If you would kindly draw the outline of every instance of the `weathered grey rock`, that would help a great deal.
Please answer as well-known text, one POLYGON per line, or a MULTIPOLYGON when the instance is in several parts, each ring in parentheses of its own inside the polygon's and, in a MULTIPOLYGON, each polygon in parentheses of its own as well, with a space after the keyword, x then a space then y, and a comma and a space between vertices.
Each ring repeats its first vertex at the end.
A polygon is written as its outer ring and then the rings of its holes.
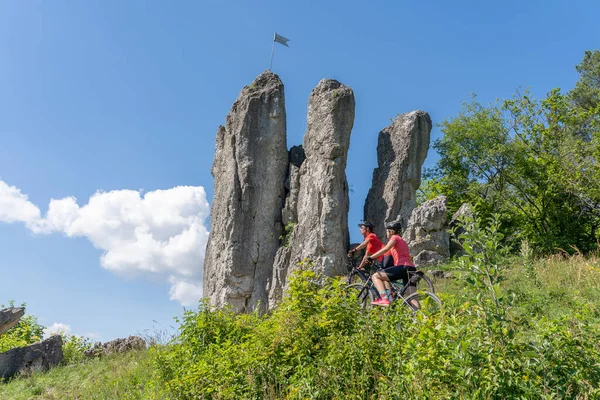
POLYGON ((459 219, 466 216, 473 217, 474 213, 470 204, 464 203, 453 215, 449 224, 449 228, 451 231, 455 227, 454 234, 451 233, 449 249, 451 255, 460 255, 464 254, 464 250, 460 244, 460 240, 458 238, 459 235, 465 232, 465 230, 460 224, 459 219))
POLYGON ((16 325, 25 312, 25 307, 11 307, 6 309, 0 310, 0 335, 4 333, 16 325))
POLYGON ((288 272, 290 264, 291 250, 289 244, 281 247, 277 252, 274 260, 273 267, 272 278, 268 283, 267 289, 269 294, 268 307, 270 309, 274 309, 283 296, 284 291, 287 285, 288 272))
POLYGON ((284 183, 288 166, 288 154, 286 142, 286 117, 283 84, 277 75, 267 71, 255 79, 251 86, 243 89, 228 114, 225 127, 219 127, 216 140, 216 152, 212 169, 215 189, 211 212, 211 229, 204 262, 203 283, 203 295, 210 298, 211 304, 219 307, 229 304, 237 311, 252 311, 260 301, 264 306, 267 302, 267 281, 271 278, 274 258, 278 249, 282 227, 281 215, 284 199, 284 183))
POLYGON ((62 339, 59 335, 54 335, 40 343, 20 348, 16 348, 0 354, 0 380, 7 380, 21 372, 26 373, 48 369, 59 364, 63 360, 62 339))
POLYGON ((280 251, 278 262, 274 269, 274 276, 279 276, 278 281, 272 283, 270 305, 278 301, 290 272, 305 258, 311 258, 316 270, 328 276, 344 273, 346 264, 346 253, 349 240, 347 218, 349 206, 348 189, 345 172, 351 131, 354 121, 355 101, 353 91, 336 80, 324 79, 313 90, 309 99, 307 119, 307 130, 303 140, 303 147, 306 157, 300 168, 300 180, 297 205, 297 221, 290 239, 288 248, 280 251))
POLYGON ((136 350, 142 350, 146 349, 146 343, 140 336, 130 336, 127 338, 120 338, 104 343, 95 343, 91 349, 85 351, 84 354, 89 357, 98 357, 118 353, 123 353, 136 350))
POLYGON ((306 157, 303 147, 301 146, 293 146, 289 152, 289 162, 288 173, 285 180, 286 194, 285 206, 282 211, 282 220, 284 224, 292 223, 293 224, 297 222, 297 207, 300 184, 300 168, 306 157))
POLYGON ((291 252, 289 244, 293 231, 298 220, 297 211, 298 198, 300 187, 300 169, 306 157, 303 147, 301 145, 292 147, 289 152, 289 163, 288 172, 285 183, 286 189, 286 196, 285 205, 282 211, 282 218, 284 225, 284 230, 282 233, 281 247, 276 254, 273 265, 273 274, 272 278, 267 284, 267 290, 269 294, 269 300, 268 309, 274 308, 283 294, 283 290, 285 285, 291 252))
POLYGON ((427 201, 420 207, 413 210, 406 229, 403 234, 403 238, 407 243, 414 263, 418 266, 435 264, 441 262, 449 257, 449 234, 447 231, 447 198, 444 196, 440 196, 432 200, 427 201))
POLYGON ((421 182, 421 170, 428 151, 432 126, 431 118, 426 112, 418 110, 412 112, 399 115, 391 125, 383 129, 379 134, 377 150, 378 167, 374 170, 372 185, 365 202, 364 211, 365 219, 375 224, 374 232, 381 238, 385 238, 385 230, 384 225, 385 221, 400 220, 405 227, 416 204, 416 192, 421 182))

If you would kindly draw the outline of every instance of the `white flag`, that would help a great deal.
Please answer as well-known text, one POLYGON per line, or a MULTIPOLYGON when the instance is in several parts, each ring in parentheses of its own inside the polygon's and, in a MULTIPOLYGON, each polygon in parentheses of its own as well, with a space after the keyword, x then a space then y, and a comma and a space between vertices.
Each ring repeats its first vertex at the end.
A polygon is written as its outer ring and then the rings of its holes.
POLYGON ((279 43, 287 47, 289 47, 287 43, 290 40, 286 38, 275 33, 274 40, 274 41, 279 43))

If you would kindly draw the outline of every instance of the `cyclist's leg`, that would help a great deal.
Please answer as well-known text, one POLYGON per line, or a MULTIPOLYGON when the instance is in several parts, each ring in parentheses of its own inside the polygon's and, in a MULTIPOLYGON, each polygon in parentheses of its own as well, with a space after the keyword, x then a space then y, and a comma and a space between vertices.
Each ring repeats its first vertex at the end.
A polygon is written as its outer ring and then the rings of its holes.
POLYGON ((402 277, 403 282, 404 286, 409 285, 408 289, 409 291, 410 292, 406 294, 412 294, 415 290, 416 292, 416 283, 414 282, 410 282, 409 284, 409 277, 408 273, 411 272, 415 272, 417 271, 416 267, 412 266, 403 266, 402 277))
MULTIPOLYGON (((416 268, 407 266, 399 265, 401 266, 395 266, 391 268, 387 268, 385 271, 390 281, 395 281, 402 280, 404 286, 405 288, 409 281, 408 276, 408 271, 416 270, 416 268)), ((415 291, 415 288, 409 286, 404 293, 404 297, 408 296, 415 291)), ((413 306, 418 307, 418 303, 413 306)))
MULTIPOLYGON (((390 255, 388 255, 383 258, 382 265, 384 270, 387 268, 393 267, 393 257, 390 255)), ((390 282, 388 280, 384 280, 385 291, 386 290, 391 290, 390 282)))
POLYGON ((374 284, 377 290, 379 295, 380 295, 385 292, 385 280, 388 280, 387 275, 383 273, 380 271, 374 273, 372 277, 373 281, 374 284))

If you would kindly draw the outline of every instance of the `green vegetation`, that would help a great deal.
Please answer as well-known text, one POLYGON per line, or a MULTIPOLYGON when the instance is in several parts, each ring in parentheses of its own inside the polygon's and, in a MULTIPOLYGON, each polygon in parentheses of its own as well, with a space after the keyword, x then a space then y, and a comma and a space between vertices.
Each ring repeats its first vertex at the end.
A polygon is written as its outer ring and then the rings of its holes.
POLYGON ((570 252, 595 250, 599 237, 600 217, 600 103, 597 98, 600 91, 600 51, 586 52, 584 60, 577 68, 581 75, 576 87, 570 94, 562 94, 559 89, 554 89, 542 100, 535 99, 529 92, 517 93, 512 99, 485 106, 474 100, 465 104, 457 117, 446 120, 441 125, 444 136, 435 142, 434 147, 441 156, 436 168, 427 172, 429 180, 419 195, 422 200, 441 194, 448 195, 450 212, 456 211, 463 202, 470 202, 484 216, 500 212, 508 243, 517 247, 522 239, 526 239, 532 248, 538 253, 553 253, 559 248, 570 252))
POLYGON ((289 242, 294 230, 296 223, 292 222, 288 222, 285 226, 284 228, 284 232, 283 233, 279 238, 283 247, 287 247, 289 246, 289 242))
POLYGON ((600 379, 600 260, 593 256, 558 256, 535 260, 526 245, 520 257, 511 256, 500 246, 503 239, 497 220, 464 220, 467 231, 461 236, 466 254, 445 267, 456 275, 454 279, 436 281, 437 290, 445 305, 436 315, 413 314, 406 308, 359 310, 355 301, 347 296, 342 280, 322 278, 308 268, 301 271, 292 279, 288 295, 276 310, 267 315, 251 314, 240 315, 228 310, 212 310, 202 301, 197 311, 187 311, 180 320, 179 335, 167 345, 156 345, 148 351, 79 362, 27 377, 20 377, 0 387, 0 398, 113 398, 117 399, 280 398, 598 398, 600 394, 596 384, 600 379))
POLYGON ((22 376, 6 384, 0 384, 0 398, 14 400, 37 399, 51 400, 82 399, 142 399, 153 398, 160 399, 151 383, 152 371, 149 362, 150 353, 145 351, 110 356, 99 359, 93 359, 86 362, 57 367, 45 373, 35 373, 30 376, 22 376))
MULTIPOLYGON (((34 343, 42 339, 44 327, 38 323, 37 318, 31 315, 24 315, 18 323, 11 329, 0 336, 0 353, 1 353, 13 348, 26 346, 34 343)), ((0 307, 2 309, 15 306, 13 301, 9 301, 8 306, 2 304, 0 307)), ((25 302, 20 306, 26 307, 25 302)))

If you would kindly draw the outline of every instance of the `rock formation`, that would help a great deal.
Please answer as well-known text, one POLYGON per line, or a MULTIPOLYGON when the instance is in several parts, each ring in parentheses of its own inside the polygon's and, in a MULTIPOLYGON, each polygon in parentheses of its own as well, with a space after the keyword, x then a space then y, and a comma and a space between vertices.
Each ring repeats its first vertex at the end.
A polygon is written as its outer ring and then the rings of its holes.
POLYGON ((62 339, 59 335, 54 335, 42 342, 24 347, 12 349, 6 352, 0 354, 0 381, 9 379, 21 372, 31 372, 48 369, 59 364, 63 360, 62 339))
POLYGON ((130 336, 127 338, 120 338, 104 343, 95 343, 93 347, 85 351, 84 354, 89 357, 98 357, 118 353, 123 353, 136 350, 142 350, 146 349, 146 343, 140 336, 130 336))
MULTIPOLYGON (((308 104, 307 127, 302 146, 295 146, 288 152, 286 146, 286 120, 283 85, 276 75, 268 71, 256 78, 252 85, 243 89, 229 112, 225 127, 219 127, 212 173, 216 181, 211 213, 211 230, 204 263, 203 290, 213 306, 231 305, 235 311, 250 312, 260 303, 262 310, 273 307, 279 302, 288 283, 289 274, 305 259, 310 259, 315 270, 329 276, 344 274, 347 268, 346 254, 349 240, 347 221, 349 207, 348 186, 345 173, 350 137, 354 121, 355 98, 351 89, 334 80, 322 80, 312 92, 308 104)), ((376 224, 375 233, 384 238, 384 222, 399 219, 406 226, 416 205, 416 191, 420 185, 422 165, 428 150, 432 125, 429 115, 421 110, 399 115, 391 125, 380 132, 377 150, 378 165, 373 174, 373 182, 365 203, 365 218, 376 224)), ((417 262, 427 262, 448 256, 447 233, 440 227, 433 228, 425 215, 435 211, 419 210, 411 221, 409 235, 417 262), (440 248, 445 239, 446 250, 440 248)), ((436 203, 429 206, 436 210, 436 203)))
POLYGON ((288 166, 288 154, 286 142, 286 116, 283 85, 278 76, 267 70, 255 79, 251 86, 243 89, 228 114, 225 127, 219 127, 216 139, 216 152, 212 169, 215 185, 214 196, 211 211, 211 229, 204 262, 203 293, 216 306, 223 306, 228 303, 237 311, 250 311, 260 302, 264 305, 267 301, 267 281, 271 278, 273 262, 279 243, 282 230, 281 215, 284 198, 284 183, 288 166))
POLYGON ((399 115, 391 125, 383 129, 379 134, 377 150, 378 167, 374 170, 372 185, 365 202, 364 211, 364 218, 375 225, 374 232, 381 238, 385 237, 384 223, 394 220, 400 220, 405 227, 416 204, 416 192, 421 182, 421 169, 428 152, 432 123, 429 115, 421 110, 399 115))
POLYGON ((306 157, 300 168, 300 177, 297 208, 297 221, 290 239, 291 250, 289 268, 293 269, 302 260, 309 257, 314 263, 315 269, 329 276, 342 273, 345 267, 345 253, 349 241, 347 221, 349 207, 348 188, 345 171, 351 131, 354 123, 355 101, 353 91, 339 82, 331 79, 323 79, 313 90, 309 99, 307 118, 307 129, 303 141, 303 147, 306 157))
POLYGON ((421 207, 414 209, 409 220, 408 225, 403 234, 404 240, 408 243, 411 256, 415 265, 419 266, 436 264, 441 261, 446 260, 449 256, 449 236, 447 224, 447 198, 444 196, 440 196, 432 200, 426 201, 421 207))
POLYGON ((460 243, 458 236, 466 231, 460 224, 459 219, 466 216, 473 217, 474 215, 472 208, 469 203, 464 203, 453 215, 449 224, 449 228, 450 230, 456 227, 455 234, 451 233, 451 237, 449 249, 451 255, 461 255, 465 253, 460 243))
POLYGON ((24 315, 25 309, 24 307, 13 307, 1 310, 0 311, 0 335, 4 333, 13 327, 19 322, 20 318, 24 315))

